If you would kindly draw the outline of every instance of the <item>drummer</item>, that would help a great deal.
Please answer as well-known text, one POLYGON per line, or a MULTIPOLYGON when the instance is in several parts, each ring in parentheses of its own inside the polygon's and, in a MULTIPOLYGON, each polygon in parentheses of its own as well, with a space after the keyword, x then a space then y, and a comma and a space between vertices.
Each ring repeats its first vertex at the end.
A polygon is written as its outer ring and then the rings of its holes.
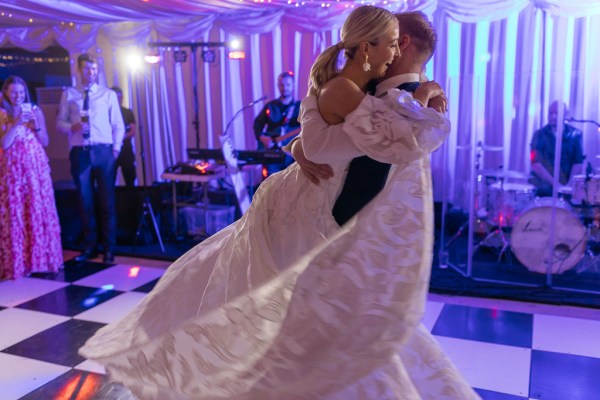
MULTIPOLYGON (((537 196, 552 196, 553 186, 553 176, 555 157, 555 149, 559 102, 555 100, 550 106, 548 112, 548 124, 534 133, 531 144, 531 173, 529 182, 535 186, 537 196)), ((573 177, 582 173, 582 165, 584 158, 582 147, 582 132, 567 124, 566 121, 569 117, 567 106, 564 105, 563 119, 564 119, 562 136, 563 135, 561 152, 559 184, 565 186, 572 187, 573 177)))

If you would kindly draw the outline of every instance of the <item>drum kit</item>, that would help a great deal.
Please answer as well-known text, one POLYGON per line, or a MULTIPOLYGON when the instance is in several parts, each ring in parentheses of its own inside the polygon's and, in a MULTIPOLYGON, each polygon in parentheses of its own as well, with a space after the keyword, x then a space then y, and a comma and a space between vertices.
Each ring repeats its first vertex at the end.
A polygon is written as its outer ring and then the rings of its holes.
MULTIPOLYGON (((557 199, 536 197, 534 186, 527 183, 527 175, 517 171, 489 170, 480 170, 476 162, 477 184, 475 190, 475 208, 477 225, 475 229, 482 226, 487 227, 479 231, 484 236, 474 247, 474 253, 481 247, 500 249, 498 261, 505 253, 510 262, 510 251, 530 272, 560 274, 578 265, 577 272, 581 271, 593 264, 600 255, 593 251, 600 242, 600 175, 587 174, 574 177, 571 187, 563 187, 558 191, 559 195, 557 199), (591 256, 593 262, 581 263, 586 254, 591 256)), ((482 145, 479 150, 485 150, 482 145)))

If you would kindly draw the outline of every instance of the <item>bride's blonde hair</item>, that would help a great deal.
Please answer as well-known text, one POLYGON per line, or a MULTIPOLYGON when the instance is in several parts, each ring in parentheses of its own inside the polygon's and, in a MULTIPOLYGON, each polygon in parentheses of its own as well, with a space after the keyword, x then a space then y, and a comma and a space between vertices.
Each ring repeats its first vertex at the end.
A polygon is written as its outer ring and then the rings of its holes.
POLYGON ((352 11, 346 20, 341 31, 341 42, 329 47, 318 56, 313 65, 310 72, 309 95, 317 95, 325 84, 339 73, 337 66, 337 62, 340 50, 344 50, 344 55, 346 59, 353 59, 361 42, 368 42, 376 46, 379 39, 387 33, 389 29, 397 25, 397 21, 393 13, 385 9, 373 6, 361 6, 352 11))

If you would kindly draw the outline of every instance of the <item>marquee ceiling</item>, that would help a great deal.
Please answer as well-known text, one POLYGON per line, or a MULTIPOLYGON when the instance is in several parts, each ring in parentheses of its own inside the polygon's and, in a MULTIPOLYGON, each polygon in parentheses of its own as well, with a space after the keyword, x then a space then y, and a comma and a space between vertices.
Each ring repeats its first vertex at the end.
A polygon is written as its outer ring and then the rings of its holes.
MULTIPOLYGON (((68 23, 101 23, 123 21, 138 21, 160 19, 168 19, 206 15, 225 14, 243 14, 273 10, 288 10, 292 12, 301 8, 326 8, 343 10, 362 2, 353 0, 5 0, 0 3, 0 29, 15 27, 50 26, 68 23)), ((418 3, 420 0, 376 0, 368 3, 385 4, 396 9, 402 6, 418 3)))
POLYGON ((109 22, 163 20, 209 16, 230 18, 239 16, 240 21, 260 15, 265 16, 272 15, 308 18, 317 24, 322 20, 333 15, 339 15, 350 8, 363 4, 370 4, 386 7, 395 12, 416 9, 431 12, 437 9, 443 9, 451 18, 461 22, 476 22, 482 20, 497 20, 518 12, 527 6, 532 6, 555 15, 574 17, 583 17, 600 13, 600 0, 424 0, 1 0, 0 5, 0 31, 9 28, 31 28, 69 24, 100 24, 109 22))

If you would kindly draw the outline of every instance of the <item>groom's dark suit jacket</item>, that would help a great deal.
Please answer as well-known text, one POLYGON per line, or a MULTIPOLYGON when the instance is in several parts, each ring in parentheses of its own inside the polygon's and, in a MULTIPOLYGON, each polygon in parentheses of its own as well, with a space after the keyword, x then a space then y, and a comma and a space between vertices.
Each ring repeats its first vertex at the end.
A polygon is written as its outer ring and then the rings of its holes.
MULTIPOLYGON (((353 159, 350 163, 348 173, 341 192, 335 203, 332 211, 335 220, 340 226, 344 224, 358 212, 382 190, 385 184, 391 165, 374 160, 366 156, 362 156, 353 159)), ((414 92, 419 85, 419 82, 407 82, 398 86, 398 89, 414 92)))

